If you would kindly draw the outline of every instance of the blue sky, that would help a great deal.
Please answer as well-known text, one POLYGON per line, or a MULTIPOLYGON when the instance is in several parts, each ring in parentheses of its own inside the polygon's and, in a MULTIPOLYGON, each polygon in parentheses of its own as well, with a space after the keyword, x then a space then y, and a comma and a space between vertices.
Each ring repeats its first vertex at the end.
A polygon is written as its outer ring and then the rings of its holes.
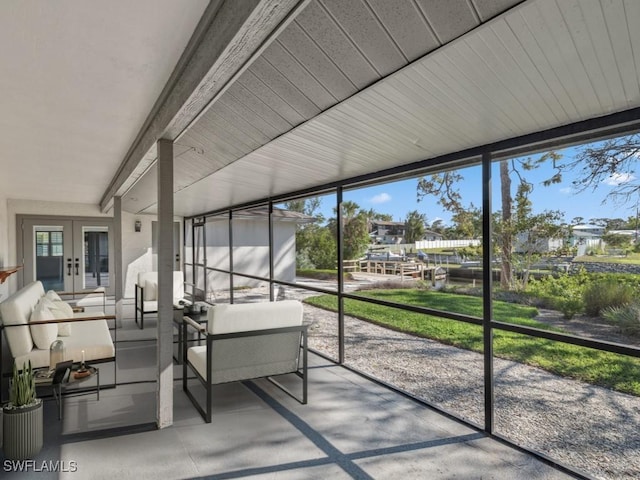
MULTIPOLYGON (((559 210, 565 213, 564 220, 569 223, 574 217, 583 217, 587 221, 592 218, 627 218, 636 214, 636 205, 616 205, 610 200, 603 204, 604 199, 618 179, 612 179, 608 182, 604 182, 594 191, 588 191, 577 194, 572 187, 571 183, 575 176, 571 174, 564 174, 562 183, 544 187, 541 182, 552 175, 551 163, 546 163, 536 170, 525 172, 525 178, 535 186, 531 196, 535 214, 547 210, 559 210)), ((377 212, 391 214, 395 221, 403 221, 409 211, 416 210, 426 215, 429 222, 442 218, 448 224, 451 216, 432 198, 417 202, 417 178, 407 180, 344 192, 344 200, 355 201, 363 210, 372 208, 377 212)), ((480 181, 482 169, 478 166, 462 170, 465 181, 460 185, 464 204, 472 203, 479 208, 482 202, 480 181)), ((494 165, 493 205, 495 210, 500 209, 500 196, 498 166, 497 161, 494 165)), ((333 215, 335 196, 323 200, 322 211, 327 218, 333 215)), ((565 159, 573 157, 575 149, 570 148, 559 151, 565 159)))

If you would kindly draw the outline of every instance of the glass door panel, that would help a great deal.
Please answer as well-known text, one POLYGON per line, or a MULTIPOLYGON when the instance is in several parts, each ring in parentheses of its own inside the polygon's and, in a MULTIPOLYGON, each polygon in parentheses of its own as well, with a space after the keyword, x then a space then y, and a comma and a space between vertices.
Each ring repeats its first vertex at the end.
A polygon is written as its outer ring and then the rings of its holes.
POLYGON ((109 287, 109 262, 108 229, 105 227, 83 227, 83 266, 82 270, 84 274, 82 278, 83 285, 83 289, 91 289, 99 287, 109 287))
POLYGON ((112 247, 111 222, 95 220, 88 221, 73 220, 74 234, 74 291, 91 290, 102 287, 108 294, 112 293, 113 285, 113 260, 111 255, 112 247))
POLYGON ((25 284, 38 280, 42 282, 45 290, 70 291, 73 287, 73 256, 72 233, 72 221, 66 221, 39 219, 24 219, 22 227, 23 236, 24 278, 25 284))

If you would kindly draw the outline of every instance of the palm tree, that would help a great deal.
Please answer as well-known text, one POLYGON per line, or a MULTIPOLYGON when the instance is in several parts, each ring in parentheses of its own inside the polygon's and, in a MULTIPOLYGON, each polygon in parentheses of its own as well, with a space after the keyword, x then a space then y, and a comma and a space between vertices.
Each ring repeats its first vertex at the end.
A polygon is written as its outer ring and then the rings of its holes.
POLYGON ((404 243, 414 243, 417 241, 422 239, 425 233, 425 224, 427 220, 426 215, 415 210, 408 213, 405 222, 405 228, 404 243))

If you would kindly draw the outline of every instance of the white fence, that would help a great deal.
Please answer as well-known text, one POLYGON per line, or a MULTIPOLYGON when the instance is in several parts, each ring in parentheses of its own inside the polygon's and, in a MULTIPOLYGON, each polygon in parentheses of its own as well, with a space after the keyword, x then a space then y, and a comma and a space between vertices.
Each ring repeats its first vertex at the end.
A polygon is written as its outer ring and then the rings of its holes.
POLYGON ((444 240, 422 241, 416 241, 415 246, 416 250, 425 249, 448 248, 461 248, 473 246, 478 246, 481 244, 481 240, 477 239, 467 239, 465 240, 444 240))

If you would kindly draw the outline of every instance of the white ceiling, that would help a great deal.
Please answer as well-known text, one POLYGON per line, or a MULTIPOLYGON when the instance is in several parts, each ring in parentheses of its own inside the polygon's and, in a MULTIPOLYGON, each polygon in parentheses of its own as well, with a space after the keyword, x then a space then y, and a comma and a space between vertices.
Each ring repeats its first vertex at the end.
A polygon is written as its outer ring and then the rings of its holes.
POLYGON ((7 198, 75 202, 97 204, 167 81, 208 4, 208 0, 53 0, 1 0, 0 5, 0 58, 2 62, 0 125, 0 193, 7 198))
MULTIPOLYGON (((175 150, 175 213, 192 215, 306 188, 640 106, 640 0, 395 0, 303 0, 283 23, 204 111, 188 112, 195 121, 177 138, 175 150)), ((107 2, 83 0, 35 1, 5 0, 0 3, 0 50, 5 74, 0 77, 3 99, 0 115, 0 197, 99 204, 111 186, 209 2, 202 0, 120 0, 107 2)), ((123 196, 123 207, 131 212, 155 212, 156 188, 154 167, 123 196)), ((264 16, 286 15, 284 1, 264 0, 239 3, 228 1, 226 11, 260 4, 264 16)), ((151 151, 134 161, 152 161, 151 151)), ((256 13, 246 24, 262 21, 256 13)), ((179 114, 194 108, 185 104, 179 114)), ((287 0, 287 10, 297 2, 287 0)))
MULTIPOLYGON (((379 16, 372 19, 353 7, 330 11, 332 22, 342 27, 332 32, 323 22, 322 13, 343 3, 320 0, 313 2, 227 93, 180 138, 175 165, 175 209, 178 214, 193 215, 286 193, 423 160, 640 106, 640 2, 636 0, 528 0, 483 24, 470 16, 466 28, 471 30, 439 48, 425 41, 421 48, 432 51, 412 62, 393 31, 379 16), (359 41, 371 49, 357 48, 372 72, 360 81, 372 84, 323 111, 331 95, 338 100, 336 78, 357 84, 356 70, 349 72, 343 58, 359 41), (317 63, 318 51, 339 71, 334 75, 295 77, 291 65, 303 65, 308 74, 317 63), (338 48, 337 34, 344 36, 348 48, 338 48), (302 32, 315 41, 305 49, 302 32), (404 60, 407 65, 391 73, 404 60), (321 35, 328 29, 330 41, 321 35)), ((136 203, 125 197, 124 204, 132 211, 156 212, 153 168, 147 179, 131 191, 136 203)), ((415 7, 417 3, 408 0, 402 4, 415 7)), ((426 30, 423 22, 414 28, 426 30)))

